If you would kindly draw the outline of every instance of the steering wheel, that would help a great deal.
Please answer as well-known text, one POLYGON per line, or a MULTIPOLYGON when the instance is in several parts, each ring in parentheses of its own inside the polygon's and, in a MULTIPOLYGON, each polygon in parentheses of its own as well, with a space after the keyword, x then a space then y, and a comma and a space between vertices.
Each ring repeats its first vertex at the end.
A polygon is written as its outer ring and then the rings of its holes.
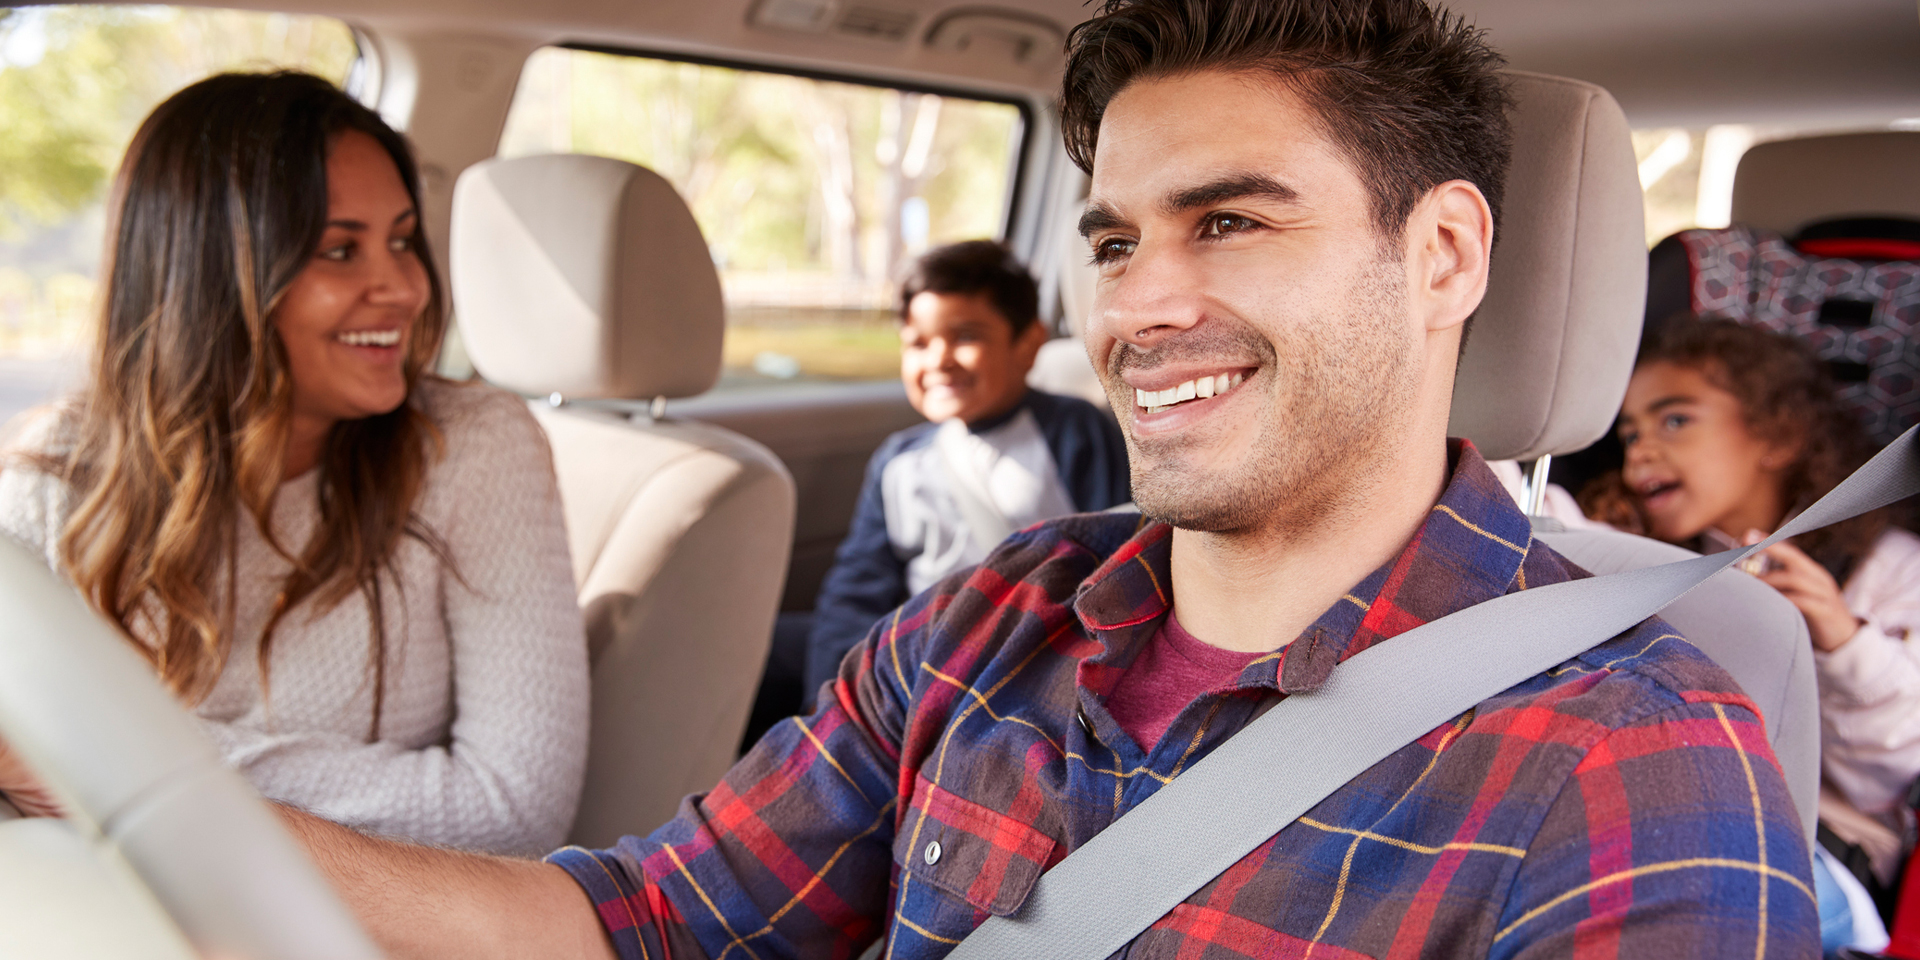
POLYGON ((22 545, 0 538, 0 736, 49 784, 78 829, 118 852, 196 950, 206 957, 306 960, 373 960, 381 955, 278 819, 242 777, 229 769, 136 652, 22 545))

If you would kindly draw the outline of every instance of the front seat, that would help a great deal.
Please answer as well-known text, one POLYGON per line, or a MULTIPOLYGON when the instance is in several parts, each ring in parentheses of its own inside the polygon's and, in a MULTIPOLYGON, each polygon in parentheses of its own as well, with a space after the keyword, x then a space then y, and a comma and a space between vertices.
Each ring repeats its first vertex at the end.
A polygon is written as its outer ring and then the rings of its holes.
MULTIPOLYGON (((1449 433, 1470 438, 1487 459, 1527 460, 1580 450, 1613 427, 1639 342, 1646 276, 1642 196, 1626 118, 1607 92, 1584 82, 1516 72, 1513 160, 1486 297, 1476 316, 1459 366, 1449 433)), ((1819 723, 1810 645, 1800 613, 1775 590, 1744 574, 1729 570, 1663 611, 1662 616, 1730 673, 1759 707, 1811 845, 1816 819, 1819 776, 1819 723)), ((1679 547, 1609 530, 1559 530, 1556 523, 1536 521, 1535 536, 1596 575, 1640 568, 1692 555, 1679 547)))
POLYGON ((764 662, 786 569, 795 515, 795 485, 782 463, 762 446, 724 429, 657 416, 664 401, 709 390, 720 374, 724 311, 720 282, 698 226, 671 184, 649 170, 622 161, 576 154, 484 161, 461 174, 454 195, 449 263, 459 326, 474 366, 487 380, 527 395, 552 447, 592 662, 591 736, 586 783, 571 840, 595 847, 669 820, 685 794, 710 789, 732 764, 764 662))

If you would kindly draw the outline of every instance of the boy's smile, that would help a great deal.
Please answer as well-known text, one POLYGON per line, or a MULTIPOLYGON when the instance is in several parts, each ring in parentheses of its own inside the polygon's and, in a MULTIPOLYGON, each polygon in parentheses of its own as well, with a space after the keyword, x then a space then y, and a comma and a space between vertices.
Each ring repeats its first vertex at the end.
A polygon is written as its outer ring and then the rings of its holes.
POLYGON ((912 406, 928 419, 936 422, 956 418, 971 423, 1011 410, 1027 390, 1025 379, 1047 334, 1043 326, 1033 321, 1017 336, 1010 321, 999 312, 986 292, 951 294, 924 291, 914 296, 900 328, 902 376, 912 406))

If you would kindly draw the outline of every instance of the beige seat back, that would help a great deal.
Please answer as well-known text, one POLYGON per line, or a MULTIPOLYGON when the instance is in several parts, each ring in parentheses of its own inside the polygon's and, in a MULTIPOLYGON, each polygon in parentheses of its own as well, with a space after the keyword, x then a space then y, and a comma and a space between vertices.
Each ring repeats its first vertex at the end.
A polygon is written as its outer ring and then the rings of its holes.
MULTIPOLYGON (((1472 439, 1488 459, 1528 459, 1581 449, 1612 428, 1638 344, 1647 275, 1642 201, 1627 120, 1609 94, 1588 83, 1516 72, 1513 159, 1487 296, 1477 315, 1457 376, 1450 433, 1472 439)), ((1814 828, 1819 775, 1818 712, 1805 622, 1789 601, 1747 575, 1731 571, 1709 582, 1662 614, 1727 671, 1759 706, 1774 750, 1781 763, 1810 840, 1814 828)), ((1597 574, 1657 565, 1689 554, 1677 547, 1610 531, 1542 531, 1539 536, 1556 550, 1597 574)))
POLYGON ((587 780, 571 839, 603 846, 625 833, 644 832, 672 817, 683 795, 712 788, 733 761, 767 652, 793 532, 795 497, 792 479, 778 459, 754 441, 709 425, 650 418, 647 401, 704 393, 719 376, 724 315, 719 281, 693 216, 668 182, 642 167, 599 157, 564 155, 487 161, 465 171, 456 185, 450 251, 454 297, 462 335, 476 369, 494 383, 541 398, 531 404, 552 445, 593 666, 591 733, 587 780))

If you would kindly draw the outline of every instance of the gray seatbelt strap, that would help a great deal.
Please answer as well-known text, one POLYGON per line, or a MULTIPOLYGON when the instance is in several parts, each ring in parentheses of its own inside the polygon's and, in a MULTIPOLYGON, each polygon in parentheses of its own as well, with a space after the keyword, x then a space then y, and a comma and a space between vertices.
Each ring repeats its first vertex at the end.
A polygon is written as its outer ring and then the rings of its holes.
POLYGON ((1911 429, 1810 508, 1753 547, 1600 577, 1539 586, 1483 602, 1409 631, 1345 660, 1318 691, 1289 696, 1044 874, 1017 915, 990 918, 948 956, 954 960, 1010 960, 1042 956, 1059 960, 1098 960, 1109 957, 1195 892, 1366 769, 1475 705, 1637 625, 1718 572, 1775 543, 1920 493, 1915 430, 1911 429))

